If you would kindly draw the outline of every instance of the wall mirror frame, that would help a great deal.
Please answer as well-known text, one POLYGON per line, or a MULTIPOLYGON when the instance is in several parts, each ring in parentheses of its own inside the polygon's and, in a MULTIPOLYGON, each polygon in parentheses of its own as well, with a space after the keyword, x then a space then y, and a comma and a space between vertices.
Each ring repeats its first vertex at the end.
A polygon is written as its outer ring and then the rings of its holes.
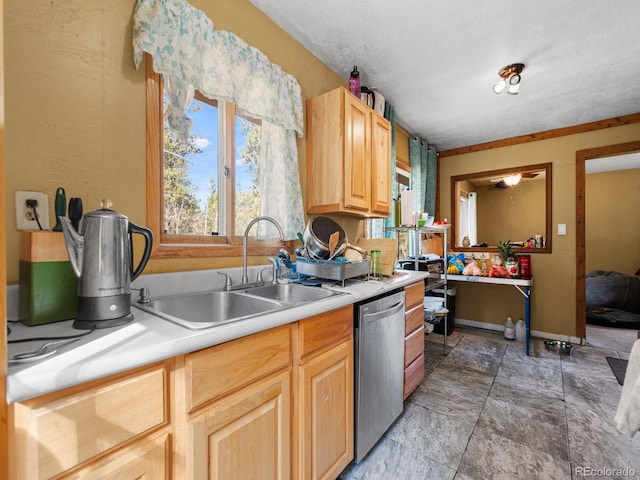
MULTIPOLYGON (((451 228, 449 240, 451 250, 459 252, 498 252, 497 243, 486 246, 474 246, 464 247, 458 239, 459 221, 461 214, 461 186, 469 182, 474 183, 492 183, 507 176, 520 174, 524 178, 535 175, 539 177, 537 181, 544 181, 544 198, 535 199, 535 204, 544 209, 544 229, 543 234, 545 241, 544 247, 532 248, 514 246, 514 252, 523 254, 536 253, 552 253, 552 163, 542 163, 516 167, 451 176, 451 228)), ((526 240, 512 238, 509 231, 505 230, 504 235, 497 240, 508 240, 516 241, 526 240)), ((483 242, 479 238, 477 242, 483 242)))

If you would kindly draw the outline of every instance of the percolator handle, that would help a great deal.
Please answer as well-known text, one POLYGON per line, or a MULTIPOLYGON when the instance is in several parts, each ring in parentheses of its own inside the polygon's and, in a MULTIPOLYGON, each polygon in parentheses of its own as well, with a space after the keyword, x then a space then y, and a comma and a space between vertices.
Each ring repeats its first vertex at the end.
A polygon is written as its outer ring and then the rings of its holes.
POLYGON ((153 235, 152 231, 148 229, 129 222, 129 231, 130 253, 130 263, 131 281, 135 280, 142 272, 148 262, 152 250, 153 240, 153 235), (133 262, 133 234, 141 234, 145 239, 145 245, 143 255, 138 265, 134 271, 133 262))

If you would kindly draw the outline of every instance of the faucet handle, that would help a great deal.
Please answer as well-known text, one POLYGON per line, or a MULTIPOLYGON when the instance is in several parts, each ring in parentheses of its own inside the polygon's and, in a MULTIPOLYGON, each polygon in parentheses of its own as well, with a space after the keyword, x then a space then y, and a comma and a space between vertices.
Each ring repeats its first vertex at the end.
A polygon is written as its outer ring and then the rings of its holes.
POLYGON ((221 275, 225 276, 225 284, 224 289, 226 290, 230 290, 233 285, 233 283, 229 275, 225 273, 221 272, 218 271, 217 273, 221 275))
POLYGON ((139 303, 146 304, 151 302, 150 293, 149 288, 145 287, 139 288, 135 288, 133 287, 130 289, 135 290, 139 290, 139 297, 137 301, 139 303))
POLYGON ((257 275, 257 280, 256 278, 257 283, 264 283, 264 279, 263 276, 264 272, 268 270, 269 269, 268 267, 260 270, 257 275))

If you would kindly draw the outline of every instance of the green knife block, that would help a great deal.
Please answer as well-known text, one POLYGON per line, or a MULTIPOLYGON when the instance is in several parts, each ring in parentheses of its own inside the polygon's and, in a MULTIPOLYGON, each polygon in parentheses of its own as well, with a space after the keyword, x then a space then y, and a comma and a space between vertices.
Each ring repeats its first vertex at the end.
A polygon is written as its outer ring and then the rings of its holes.
POLYGON ((69 261, 63 262, 29 262, 21 260, 19 269, 20 281, 20 293, 19 316, 22 322, 31 326, 71 319, 76 316, 77 291, 77 279, 69 261))
POLYGON ((20 296, 19 301, 19 319, 24 323, 31 326, 72 319, 76 317, 77 299, 77 278, 71 266, 66 249, 62 233, 42 231, 27 232, 23 230, 21 241, 21 257, 19 265, 20 296))

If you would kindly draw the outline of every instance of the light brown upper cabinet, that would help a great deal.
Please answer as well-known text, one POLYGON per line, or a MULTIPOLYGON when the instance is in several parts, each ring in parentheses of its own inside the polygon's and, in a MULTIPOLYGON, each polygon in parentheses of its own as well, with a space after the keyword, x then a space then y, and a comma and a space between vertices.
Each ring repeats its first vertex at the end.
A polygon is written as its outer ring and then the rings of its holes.
POLYGON ((391 126, 389 122, 342 87, 307 101, 307 214, 343 213, 366 217, 389 217, 391 210, 391 126))

